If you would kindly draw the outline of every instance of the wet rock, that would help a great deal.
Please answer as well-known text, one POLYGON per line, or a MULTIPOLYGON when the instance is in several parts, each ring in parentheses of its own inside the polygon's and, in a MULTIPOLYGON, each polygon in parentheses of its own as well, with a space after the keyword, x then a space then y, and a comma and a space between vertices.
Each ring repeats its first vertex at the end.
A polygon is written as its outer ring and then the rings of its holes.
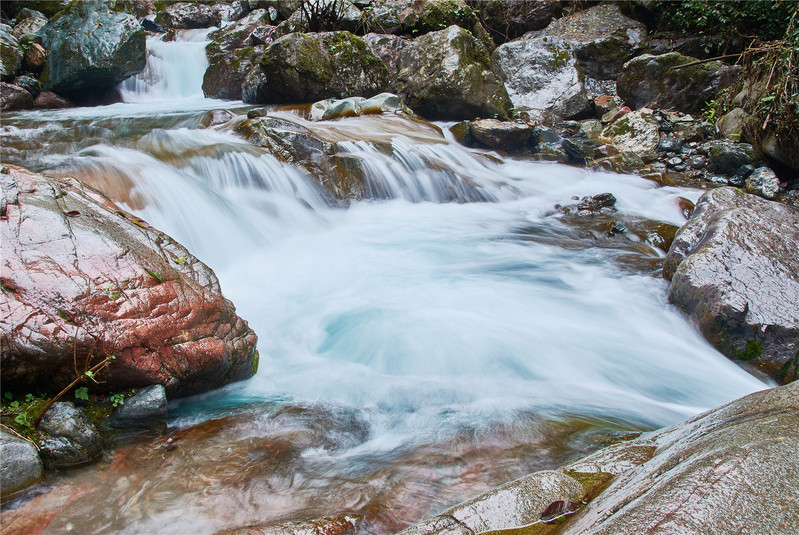
POLYGON ((461 121, 451 126, 449 129, 455 140, 462 145, 471 146, 473 142, 471 131, 470 121, 461 121))
POLYGON ((750 193, 752 193, 768 199, 774 199, 777 195, 780 183, 779 179, 771 169, 767 167, 760 167, 752 172, 745 180, 746 190, 750 193))
POLYGON ((532 135, 532 128, 525 123, 521 123, 506 121, 500 121, 496 119, 480 119, 475 121, 470 121, 470 131, 473 138, 484 145, 489 148, 511 152, 527 145, 532 135))
POLYGON ((75 407, 71 402, 59 402, 54 403, 44 415, 38 427, 39 430, 59 440, 52 441, 52 444, 43 444, 42 456, 49 466, 67 466, 86 462, 98 456, 102 451, 102 442, 97 430, 80 409, 75 407))
POLYGON ((140 19, 140 23, 145 31, 155 33, 166 33, 167 30, 158 24, 154 21, 155 15, 151 15, 140 19))
POLYGON ((511 103, 504 85, 493 69, 488 52, 482 44, 464 29, 454 25, 444 30, 429 33, 418 38, 410 45, 403 49, 400 55, 398 79, 396 85, 398 92, 413 110, 428 119, 454 120, 496 116, 506 120, 511 103))
POLYGON ((687 165, 692 169, 698 170, 704 168, 706 164, 706 157, 699 155, 691 156, 687 161, 687 165))
MULTIPOLYGON (((277 40, 269 46, 260 62, 260 69, 264 76, 264 83, 255 93, 260 103, 284 103, 313 102, 324 98, 356 96, 370 97, 385 90, 388 85, 388 69, 372 52, 362 39, 348 32, 327 32, 315 34, 291 34, 277 40)), ((245 97, 250 97, 245 90, 245 97)))
POLYGON ((324 141, 313 135, 308 129, 301 125, 290 121, 268 117, 254 118, 244 122, 236 128, 236 132, 255 145, 265 148, 271 153, 282 160, 294 163, 304 162, 324 154, 332 154, 332 144, 324 141))
POLYGON ((716 535, 738 532, 789 535, 799 524, 799 512, 794 505, 799 498, 799 475, 793 462, 799 441, 799 428, 795 424, 795 415, 799 409, 799 382, 783 387, 758 392, 645 437, 601 451, 574 464, 571 468, 611 473, 617 476, 606 490, 588 504, 580 514, 563 526, 561 533, 568 535, 591 533, 640 534, 706 533, 716 535))
POLYGON ((743 130, 744 121, 746 114, 742 108, 734 108, 734 109, 722 116, 717 123, 717 127, 720 133, 725 137, 733 141, 740 141, 743 130))
POLYGON ((328 99, 314 103, 311 108, 310 120, 332 120, 337 118, 388 113, 404 113, 408 115, 413 115, 412 110, 406 106, 398 96, 390 93, 382 93, 368 99, 361 97, 353 97, 346 99, 328 99))
POLYGON ((799 276, 799 214, 792 208, 726 187, 708 191, 698 202, 690 220, 678 232, 665 260, 664 276, 671 279, 669 300, 691 316, 705 337, 724 354, 731 358, 744 360, 781 381, 796 375, 796 356, 799 350, 799 276))
POLYGON ((732 85, 737 79, 741 71, 740 67, 728 66, 717 61, 681 67, 697 60, 674 52, 657 56, 647 54, 634 58, 625 64, 617 81, 618 94, 632 109, 649 108, 671 108, 688 113, 700 113, 706 102, 712 99, 719 91, 732 85))
POLYGON ((621 152, 628 151, 637 153, 646 161, 653 160, 660 140, 659 123, 656 117, 649 111, 641 110, 635 112, 627 113, 603 130, 602 137, 610 140, 621 152))
POLYGON ((645 167, 645 163, 637 153, 628 151, 624 151, 617 154, 596 159, 590 163, 590 168, 594 170, 601 170, 610 171, 618 173, 629 174, 639 171, 645 167))
POLYGON ((16 85, 11 84, 4 82, 0 82, 0 110, 7 111, 30 109, 34 107, 34 100, 32 95, 25 89, 16 85))
POLYGON ((1 377, 21 389, 32 388, 58 392, 75 378, 75 361, 97 363, 109 354, 117 356, 98 376, 102 382, 93 388, 118 391, 150 384, 163 384, 171 395, 190 395, 252 376, 257 365, 256 336, 236 313, 234 306, 221 295, 218 281, 212 271, 171 238, 116 207, 107 198, 70 177, 48 178, 9 164, 9 175, 3 175, 3 190, 8 194, 6 217, 0 220, 3 244, 2 298, 0 302, 1 377))
POLYGON ((85 100, 89 98, 86 93, 99 94, 114 87, 127 78, 142 71, 146 64, 145 47, 145 33, 138 21, 131 15, 112 11, 106 2, 99 0, 86 0, 73 3, 63 12, 49 21, 40 31, 44 46, 50 50, 44 88, 74 99, 85 100))
POLYGON ((675 137, 666 135, 661 137, 656 148, 657 152, 670 152, 675 153, 680 152, 683 146, 684 142, 682 139, 675 137))
POLYGON ((0 465, 0 489, 4 498, 28 487, 40 480, 42 476, 42 465, 37 448, 31 443, 0 429, 0 457, 2 461, 0 465))
POLYGON ((624 16, 616 3, 607 3, 555 20, 541 32, 541 36, 560 38, 568 43, 572 48, 582 71, 586 76, 600 80, 615 80, 622 71, 622 65, 641 51, 646 44, 646 27, 641 23, 624 16))
POLYGON ((517 38, 528 32, 545 28, 554 19, 561 14, 561 2, 557 0, 468 0, 468 4, 472 7, 479 10, 481 19, 483 23, 495 41, 501 43, 517 38))
POLYGON ((172 4, 168 4, 165 9, 156 15, 154 22, 160 26, 167 29, 188 29, 207 28, 220 25, 220 14, 211 6, 197 2, 179 2, 172 4))
POLYGON ((38 109, 51 109, 67 108, 75 106, 72 102, 50 91, 41 91, 34 100, 34 107, 38 109))
POLYGON ((166 391, 162 385, 152 385, 140 389, 132 396, 124 400, 123 404, 117 407, 111 420, 111 425, 118 428, 144 428, 165 426, 167 417, 167 400, 166 391))
POLYGON ((711 145, 708 151, 708 159, 707 166, 709 171, 716 173, 727 175, 733 175, 742 165, 750 165, 758 161, 758 157, 752 145, 743 143, 734 144, 726 143, 718 143, 711 145))
POLYGON ((588 140, 572 139, 562 139, 561 145, 568 157, 568 161, 574 164, 582 166, 587 165, 589 161, 593 159, 595 151, 601 144, 597 142, 588 140))
POLYGON ((690 120, 675 122, 674 125, 674 135, 687 142, 700 142, 706 139, 710 132, 709 125, 706 123, 690 120))
POLYGON ((0 24, 0 79, 5 80, 10 80, 19 70, 22 64, 23 56, 23 51, 18 40, 11 32, 11 27, 4 24, 0 24))
POLYGON ((404 535, 451 533, 479 533, 484 531, 524 525, 539 521, 541 512, 552 503, 560 500, 579 501, 587 490, 574 478, 556 471, 539 471, 488 491, 466 502, 449 509, 438 516, 419 525, 400 532, 404 535), (453 526, 452 518, 458 524, 453 526))
POLYGON ((390 83, 393 85, 399 72, 399 57, 402 49, 410 43, 410 41, 398 36, 386 34, 368 33, 363 36, 364 40, 377 57, 388 67, 390 83))
POLYGON ((41 83, 36 79, 29 76, 18 76, 13 80, 13 84, 24 89, 30 93, 32 97, 36 97, 41 91, 41 83))
POLYGON ((565 41, 555 38, 519 39, 499 46, 492 54, 492 60, 497 72, 504 82, 513 105, 518 111, 533 110, 546 110, 558 117, 566 119, 586 118, 593 114, 572 47, 565 41))
POLYGON ((618 200, 610 193, 604 193, 582 198, 578 206, 578 210, 582 210, 592 212, 599 212, 604 208, 613 208, 618 200))
POLYGON ((215 535, 350 535, 356 533, 364 519, 363 515, 352 513, 343 513, 343 514, 305 521, 286 522, 281 524, 266 526, 253 526, 216 532, 215 535))

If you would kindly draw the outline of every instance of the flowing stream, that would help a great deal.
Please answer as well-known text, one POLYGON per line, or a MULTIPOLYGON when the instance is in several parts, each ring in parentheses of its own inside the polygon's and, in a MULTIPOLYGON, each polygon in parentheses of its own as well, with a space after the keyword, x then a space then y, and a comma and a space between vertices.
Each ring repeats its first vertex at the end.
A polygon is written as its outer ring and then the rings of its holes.
POLYGON ((516 159, 462 147, 426 124, 396 116, 375 116, 311 123, 292 110, 273 110, 270 114, 306 126, 318 137, 337 143, 339 153, 358 161, 365 176, 365 200, 341 204, 302 166, 287 164, 233 132, 249 105, 201 98, 204 32, 194 32, 171 44, 150 39, 148 67, 142 75, 122 85, 125 102, 104 107, 8 113, 2 118, 3 160, 39 171, 68 171, 106 192, 112 199, 180 241, 218 273, 224 293, 259 336, 260 370, 252 380, 171 404, 168 435, 123 444, 98 463, 51 476, 35 497, 8 505, 2 519, 10 534, 36 524, 46 533, 201 534, 250 524, 304 519, 350 511, 366 514, 365 532, 389 534, 494 486, 539 469, 552 468, 632 432, 665 426, 765 386, 715 351, 665 299, 666 284, 657 274, 664 253, 651 238, 654 229, 681 225, 685 220, 678 199, 697 200, 701 190, 659 186, 641 178, 516 159), (602 192, 612 192, 627 233, 604 233, 585 220, 566 217, 554 207, 602 192), (238 117, 215 126, 204 127, 213 110, 230 110, 238 117))

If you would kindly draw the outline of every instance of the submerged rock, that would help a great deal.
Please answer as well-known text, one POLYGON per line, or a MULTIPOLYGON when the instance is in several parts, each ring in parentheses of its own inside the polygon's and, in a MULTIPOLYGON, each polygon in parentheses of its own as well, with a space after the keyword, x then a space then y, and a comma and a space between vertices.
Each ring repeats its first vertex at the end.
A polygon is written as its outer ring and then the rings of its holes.
POLYGON ((111 89, 127 78, 142 71, 146 65, 145 46, 145 33, 139 22, 131 15, 113 11, 107 1, 95 0, 72 2, 67 9, 52 19, 40 30, 44 46, 50 50, 47 68, 43 77, 45 81, 44 89, 75 98, 86 100, 86 93, 99 93, 111 89))
POLYGON ((14 166, 6 166, 10 174, 1 174, 4 210, 0 222, 3 244, 0 304, 2 381, 14 383, 19 389, 31 388, 58 391, 75 379, 75 362, 96 364, 112 354, 116 357, 99 375, 99 388, 111 391, 162 383, 171 395, 189 395, 252 376, 257 365, 256 336, 220 292, 219 283, 213 272, 174 240, 112 204, 106 197, 71 177, 48 178, 14 166))
POLYGON ((453 120, 495 116, 502 119, 507 119, 511 103, 503 82, 494 71, 488 52, 482 44, 463 28, 453 25, 446 29, 425 34, 403 49, 400 55, 398 79, 396 85, 398 92, 413 110, 428 119, 445 119, 453 120))
POLYGON ((727 66, 718 61, 685 66, 697 59, 674 52, 658 56, 644 55, 634 58, 625 64, 617 82, 618 93, 632 109, 639 109, 643 107, 656 108, 671 108, 688 113, 700 113, 704 107, 706 102, 710 100, 721 90, 732 85, 741 72, 741 67, 727 66))
MULTIPOLYGON (((251 98, 258 98, 257 103, 286 103, 313 102, 324 98, 356 96, 369 97, 386 90, 388 86, 388 70, 381 60, 377 58, 362 39, 348 32, 327 32, 314 34, 297 33, 288 35, 277 40, 268 47, 260 62, 260 69, 262 76, 256 86, 245 91, 245 101, 254 102, 251 98)), ((259 77, 258 72, 247 77, 259 77)))
POLYGON ((546 110, 558 117, 566 119, 585 118, 592 114, 592 108, 583 84, 583 78, 578 70, 573 50, 566 42, 556 38, 535 38, 513 41, 500 46, 492 53, 492 60, 500 76, 503 80, 514 106, 518 111, 535 110, 546 110))
POLYGON ((779 380, 786 381, 799 378, 799 240, 799 212, 787 206, 725 187, 709 191, 698 202, 691 218, 678 232, 665 260, 664 275, 671 280, 669 300, 690 315, 708 340, 728 357, 746 361, 779 380))
POLYGON ((31 443, 0 429, 0 457, 2 461, 0 465, 0 490, 4 498, 36 483, 42 476, 42 465, 37 448, 31 443))
POLYGON ((279 524, 264 526, 255 525, 236 529, 219 531, 214 535, 349 535, 357 533, 360 526, 364 519, 363 515, 352 513, 345 513, 338 515, 304 521, 286 522, 279 524))

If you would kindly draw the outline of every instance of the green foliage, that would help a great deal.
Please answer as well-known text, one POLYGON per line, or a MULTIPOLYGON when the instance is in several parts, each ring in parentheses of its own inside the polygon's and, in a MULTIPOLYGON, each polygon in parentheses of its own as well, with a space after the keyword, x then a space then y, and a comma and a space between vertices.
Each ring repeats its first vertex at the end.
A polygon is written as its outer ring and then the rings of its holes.
POLYGON ((741 360, 748 361, 760 357, 762 354, 763 347, 763 343, 755 340, 751 340, 747 342, 743 351, 733 351, 736 357, 741 360))
POLYGON ((791 13, 791 2, 784 0, 729 0, 725 1, 711 0, 689 0, 680 2, 671 0, 657 0, 651 7, 660 28, 687 33, 738 35, 758 38, 765 41, 779 39, 785 35, 791 13))
POLYGON ((79 399, 81 400, 88 401, 89 400, 88 389, 87 387, 80 387, 75 389, 74 395, 75 399, 79 399))
POLYGON ((109 399, 113 407, 116 408, 119 406, 124 404, 125 396, 125 395, 121 393, 117 393, 110 396, 109 399))

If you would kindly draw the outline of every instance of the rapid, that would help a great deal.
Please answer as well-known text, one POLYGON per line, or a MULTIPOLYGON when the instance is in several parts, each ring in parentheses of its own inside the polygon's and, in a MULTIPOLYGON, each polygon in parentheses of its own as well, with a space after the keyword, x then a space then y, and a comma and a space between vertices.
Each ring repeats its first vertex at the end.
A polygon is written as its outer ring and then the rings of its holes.
POLYGON ((359 163, 364 175, 364 199, 338 200, 302 166, 289 163, 246 141, 234 131, 252 105, 202 98, 205 31, 192 31, 169 43, 149 38, 147 70, 120 87, 124 102, 107 106, 3 114, 2 160, 35 170, 70 173, 103 191, 120 205, 178 240, 217 273, 224 293, 259 336, 260 369, 252 379, 203 395, 171 402, 168 434, 122 444, 98 463, 50 477, 36 498, 5 506, 32 515, 54 515, 44 533, 201 534, 251 524, 304 519, 350 511, 366 515, 368 533, 392 533, 494 486, 539 469, 552 468, 631 433, 664 426, 767 386, 721 356, 666 300, 666 283, 657 273, 664 254, 648 237, 646 229, 685 223, 679 199, 697 200, 702 190, 660 186, 643 178, 549 164, 463 147, 431 125, 399 117, 376 116, 312 122, 293 109, 271 109, 270 115, 301 124, 359 163), (609 191, 629 232, 611 237, 567 218, 555 206, 609 191), (230 110, 236 117, 220 124, 205 126, 213 110, 230 110))

